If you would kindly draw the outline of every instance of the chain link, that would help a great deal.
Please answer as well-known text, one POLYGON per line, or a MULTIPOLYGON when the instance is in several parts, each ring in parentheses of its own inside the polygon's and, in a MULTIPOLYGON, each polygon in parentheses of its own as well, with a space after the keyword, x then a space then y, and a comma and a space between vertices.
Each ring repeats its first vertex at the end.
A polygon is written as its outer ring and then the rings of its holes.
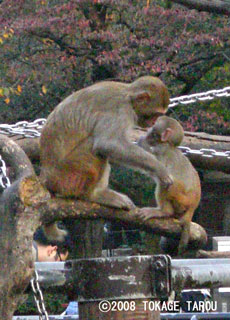
MULTIPOLYGON (((46 122, 46 118, 41 118, 32 122, 24 121, 20 121, 13 125, 5 124, 0 124, 0 134, 3 134, 11 136, 16 135, 22 135, 27 138, 32 138, 39 137, 41 133, 40 132, 42 128, 46 122)), ((192 103, 199 101, 211 100, 215 98, 230 97, 230 87, 226 87, 218 90, 211 90, 206 92, 187 95, 170 99, 169 108, 174 107, 179 104, 184 104, 184 105, 192 103)), ((217 151, 213 149, 209 149, 193 150, 187 147, 180 147, 183 151, 183 153, 188 154, 196 154, 200 155, 204 157, 212 157, 216 156, 230 158, 229 155, 230 151, 223 152, 217 151)), ((4 182, 0 181, 0 184, 8 184, 7 178, 3 178, 4 182)), ((1 171, 0 173, 0 180, 1 178, 1 171)), ((0 169, 1 167, 1 161, 0 163, 0 169)))
MULTIPOLYGON (((12 136, 13 135, 22 135, 29 138, 40 137, 40 131, 46 122, 46 118, 41 118, 32 122, 24 121, 20 121, 13 125, 5 124, 0 124, 0 134, 4 134, 12 136)), ((169 108, 174 107, 179 104, 184 104, 184 105, 192 103, 199 101, 211 100, 215 98, 230 97, 230 87, 226 87, 222 89, 216 89, 201 93, 197 93, 189 95, 180 96, 180 97, 171 98, 170 101, 169 108)))
POLYGON ((213 149, 207 149, 203 148, 199 150, 192 149, 188 147, 180 146, 179 149, 186 155, 190 154, 194 154, 201 155, 203 157, 211 158, 216 157, 220 157, 230 159, 230 151, 224 151, 226 152, 218 151, 217 151, 213 149))
MULTIPOLYGON (((46 122, 46 118, 41 118, 32 122, 24 121, 20 121, 13 125, 5 124, 0 124, 0 134, 4 134, 12 136, 15 135, 23 135, 24 137, 33 138, 40 136, 40 131, 46 122)), ((192 103, 199 101, 211 100, 215 98, 230 97, 230 87, 225 87, 225 88, 217 90, 216 89, 201 93, 197 93, 189 95, 186 95, 170 99, 169 108, 174 107, 179 104, 184 104, 184 105, 192 103)))
POLYGON ((17 123, 13 125, 5 124, 0 124, 0 134, 3 134, 11 136, 18 135, 22 135, 27 138, 33 138, 38 137, 40 136, 40 132, 42 128, 46 122, 46 119, 42 118, 41 118, 32 122, 24 121, 17 122, 17 123))
POLYGON ((49 320, 49 318, 48 314, 46 310, 43 296, 39 283, 39 279, 37 271, 35 269, 35 276, 31 281, 31 286, 33 291, 35 303, 36 303, 39 314, 39 320, 43 320, 43 315, 45 319, 45 320, 49 320))
POLYGON ((6 166, 5 162, 2 158, 0 154, 0 185, 2 189, 6 189, 6 188, 10 187, 11 184, 9 178, 7 177, 6 166))
POLYGON ((179 104, 183 104, 184 105, 197 102, 198 101, 200 101, 211 100, 215 98, 228 97, 230 96, 230 87, 225 87, 225 88, 217 90, 212 90, 205 92, 201 93, 197 93, 189 95, 185 95, 183 96, 170 99, 170 101, 169 108, 174 107, 179 104))

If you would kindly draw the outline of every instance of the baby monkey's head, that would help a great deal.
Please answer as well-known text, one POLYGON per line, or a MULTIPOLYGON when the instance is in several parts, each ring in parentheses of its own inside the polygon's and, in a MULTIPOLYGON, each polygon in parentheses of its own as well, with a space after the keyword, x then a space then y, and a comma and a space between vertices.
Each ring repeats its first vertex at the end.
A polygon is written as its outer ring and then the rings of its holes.
POLYGON ((146 137, 146 141, 147 141, 149 145, 153 146, 160 143, 168 143, 176 147, 180 145, 184 137, 184 131, 182 127, 178 121, 172 118, 165 116, 161 116, 156 120, 155 124, 151 127, 147 133, 146 137))

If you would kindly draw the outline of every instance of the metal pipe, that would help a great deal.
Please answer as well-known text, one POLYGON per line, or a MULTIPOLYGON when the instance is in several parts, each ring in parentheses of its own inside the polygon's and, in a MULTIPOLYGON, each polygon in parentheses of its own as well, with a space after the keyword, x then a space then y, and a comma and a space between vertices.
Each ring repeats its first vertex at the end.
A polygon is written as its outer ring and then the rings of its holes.
POLYGON ((64 287, 68 286, 69 288, 74 286, 74 281, 72 277, 72 271, 70 262, 66 261, 67 262, 35 262, 35 270, 37 271, 38 275, 38 280, 41 285, 48 290, 53 291, 58 291, 62 292, 64 287))
POLYGON ((172 259, 172 263, 174 267, 186 266, 195 265, 224 265, 229 264, 230 266, 230 259, 228 258, 221 258, 213 259, 209 258, 211 259, 172 259))
POLYGON ((35 269, 40 271, 43 270, 43 271, 47 271, 58 270, 63 271, 65 270, 65 266, 66 262, 35 262, 35 269))
POLYGON ((215 288, 230 287, 230 259, 187 259, 183 260, 171 260, 172 282, 172 286, 173 290, 178 291, 185 289, 215 288))
MULTIPOLYGON (((172 286, 173 290, 178 291, 185 289, 216 288, 230 287, 230 259, 171 259, 172 286)), ((39 281, 47 287, 51 285, 55 286, 59 286, 64 283, 69 285, 74 278, 75 284, 78 279, 74 276, 72 268, 71 270, 72 263, 71 261, 67 262, 50 262, 36 263, 35 267, 39 275, 39 281)), ((118 264, 122 262, 117 261, 122 258, 121 257, 115 258, 103 258, 104 263, 108 263, 108 265, 116 260, 118 264)), ((145 256, 140 259, 140 269, 144 259, 151 256, 145 256)), ((73 264, 77 265, 82 260, 75 260, 73 264)), ((124 261, 129 257, 122 257, 124 261)))

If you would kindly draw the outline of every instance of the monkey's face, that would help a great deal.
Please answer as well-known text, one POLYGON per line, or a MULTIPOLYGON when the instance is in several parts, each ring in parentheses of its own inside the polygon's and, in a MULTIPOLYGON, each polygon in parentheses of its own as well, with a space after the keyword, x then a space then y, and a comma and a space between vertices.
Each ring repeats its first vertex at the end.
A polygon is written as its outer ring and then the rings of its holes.
POLYGON ((156 143, 168 143, 171 145, 175 146, 179 146, 180 145, 182 141, 184 136, 184 132, 182 127, 179 123, 179 122, 172 118, 166 116, 162 116, 157 119, 157 120, 154 125, 151 129, 151 133, 150 135, 154 137, 155 144, 156 143))
POLYGON ((158 114, 158 116, 154 124, 148 132, 147 135, 146 139, 149 145, 153 146, 158 144, 162 143, 162 133, 166 130, 167 126, 167 121, 168 117, 164 116, 158 114))
POLYGON ((156 120, 159 116, 165 115, 168 110, 169 100, 169 94, 167 88, 162 84, 163 85, 157 84, 159 85, 152 85, 149 90, 150 99, 148 102, 148 106, 146 106, 145 112, 150 116, 152 120, 152 124, 154 124, 156 120))
POLYGON ((145 77, 141 77, 131 85, 129 89, 130 91, 130 96, 132 105, 138 116, 138 121, 141 126, 151 126, 159 115, 163 115, 167 112, 168 108, 169 100, 169 94, 167 89, 161 80, 150 76, 145 77))
POLYGON ((139 119, 139 123, 142 123, 143 126, 148 127, 149 127, 155 124, 156 120, 161 116, 165 115, 168 109, 168 107, 164 107, 164 105, 163 105, 160 97, 152 97, 151 101, 150 99, 146 101, 142 101, 142 103, 138 105, 138 107, 139 111, 137 112, 139 119))

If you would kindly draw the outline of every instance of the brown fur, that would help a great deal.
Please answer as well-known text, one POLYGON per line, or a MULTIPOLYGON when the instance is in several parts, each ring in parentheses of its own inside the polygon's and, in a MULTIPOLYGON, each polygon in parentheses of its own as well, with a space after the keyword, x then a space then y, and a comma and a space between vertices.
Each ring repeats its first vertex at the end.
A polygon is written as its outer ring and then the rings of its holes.
POLYGON ((157 177, 166 188, 172 183, 165 168, 155 157, 136 145, 130 143, 130 135, 136 123, 138 114, 140 124, 143 124, 156 113, 165 113, 168 107, 169 95, 166 87, 159 79, 148 76, 138 79, 130 84, 108 81, 98 83, 74 93, 61 102, 49 116, 41 134, 41 180, 51 192, 66 197, 72 197, 84 199, 119 208, 133 208, 133 203, 129 198, 108 188, 110 168, 109 162, 122 164, 144 172, 154 179, 157 177))
POLYGON ((199 205, 201 194, 200 180, 197 172, 189 161, 177 147, 182 142, 183 136, 183 130, 179 123, 175 120, 164 116, 158 118, 154 126, 150 129, 145 138, 143 138, 139 141, 139 145, 146 149, 156 156, 159 161, 164 164, 173 180, 173 183, 167 190, 158 182, 155 195, 158 206, 157 208, 143 208, 141 216, 145 219, 160 217, 161 218, 173 217, 182 221, 183 229, 179 246, 179 253, 182 253, 185 249, 189 240, 189 227, 195 210, 199 205))

